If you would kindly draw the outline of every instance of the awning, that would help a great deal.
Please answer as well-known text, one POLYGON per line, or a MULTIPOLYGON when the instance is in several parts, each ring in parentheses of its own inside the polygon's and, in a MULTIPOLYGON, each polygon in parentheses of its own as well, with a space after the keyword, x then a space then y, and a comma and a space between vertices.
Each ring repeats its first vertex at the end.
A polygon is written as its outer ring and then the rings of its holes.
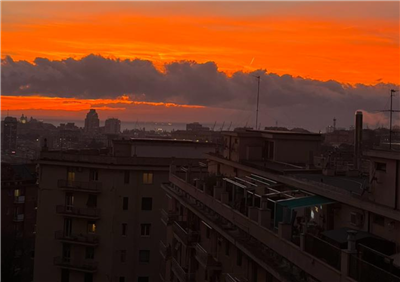
POLYGON ((328 204, 335 203, 335 201, 321 196, 313 195, 315 196, 311 196, 299 198, 293 198, 285 200, 278 201, 276 204, 275 211, 275 227, 277 227, 279 222, 283 222, 283 209, 286 208, 289 210, 290 216, 291 217, 292 210, 297 208, 301 208, 313 206, 318 206, 328 204))

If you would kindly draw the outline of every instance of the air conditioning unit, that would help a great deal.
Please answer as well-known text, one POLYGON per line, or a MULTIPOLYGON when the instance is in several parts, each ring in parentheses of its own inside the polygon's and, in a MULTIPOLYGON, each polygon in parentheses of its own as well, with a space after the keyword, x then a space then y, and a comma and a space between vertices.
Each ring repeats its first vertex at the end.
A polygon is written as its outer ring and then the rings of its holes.
POLYGON ((364 222, 364 219, 363 214, 356 212, 351 212, 350 215, 350 219, 351 225, 359 227, 362 227, 364 222))

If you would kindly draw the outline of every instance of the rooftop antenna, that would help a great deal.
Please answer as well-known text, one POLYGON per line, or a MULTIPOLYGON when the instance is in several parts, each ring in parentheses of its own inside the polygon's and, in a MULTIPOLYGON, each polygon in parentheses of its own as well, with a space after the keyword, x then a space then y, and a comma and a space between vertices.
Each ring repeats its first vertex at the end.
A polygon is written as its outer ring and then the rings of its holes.
POLYGON ((256 115, 255 128, 257 129, 258 124, 258 120, 259 104, 259 99, 260 83, 260 76, 258 75, 259 76, 254 76, 258 81, 257 99, 256 111, 256 115))
POLYGON ((390 109, 388 110, 380 110, 380 112, 388 112, 390 113, 389 124, 389 148, 391 151, 392 139, 392 116, 393 112, 400 112, 399 110, 393 110, 393 104, 392 106, 393 101, 393 97, 396 95, 394 93, 398 91, 398 90, 391 89, 390 92, 390 109))

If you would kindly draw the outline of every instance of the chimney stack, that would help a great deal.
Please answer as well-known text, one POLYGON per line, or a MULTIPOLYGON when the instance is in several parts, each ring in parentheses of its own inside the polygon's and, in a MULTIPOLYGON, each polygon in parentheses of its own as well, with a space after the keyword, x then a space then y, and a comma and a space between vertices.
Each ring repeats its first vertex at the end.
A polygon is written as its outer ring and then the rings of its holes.
POLYGON ((357 111, 355 117, 355 128, 354 149, 354 167, 356 170, 360 170, 361 166, 362 145, 362 140, 363 120, 363 115, 361 111, 357 111))

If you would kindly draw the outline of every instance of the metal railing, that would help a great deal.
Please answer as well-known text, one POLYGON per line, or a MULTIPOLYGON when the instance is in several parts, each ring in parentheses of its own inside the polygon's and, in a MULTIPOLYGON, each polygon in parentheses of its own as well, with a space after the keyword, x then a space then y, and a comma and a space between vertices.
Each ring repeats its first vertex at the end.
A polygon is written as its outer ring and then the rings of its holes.
POLYGON ((81 217, 90 218, 96 219, 100 217, 100 209, 94 208, 80 208, 69 206, 61 205, 57 205, 56 208, 56 213, 64 215, 81 217))
POLYGON ((80 260, 73 259, 69 258, 59 257, 55 257, 54 260, 54 265, 64 268, 72 269, 85 272, 96 272, 98 267, 98 262, 96 261, 86 259, 80 260))
POLYGON ((174 259, 172 259, 172 270, 181 282, 185 282, 194 281, 195 276, 194 273, 190 273, 181 267, 179 263, 174 259))
POLYGON ((70 189, 74 190, 81 191, 100 192, 102 187, 102 183, 101 182, 93 181, 73 181, 61 179, 59 179, 58 182, 58 186, 59 188, 70 189))
POLYGON ((393 282, 400 282, 400 277, 394 275, 378 267, 363 260, 359 258, 355 255, 350 255, 349 264, 349 277, 359 282, 374 282, 378 281, 393 282))
POLYGON ((197 242, 199 238, 199 233, 191 230, 188 228, 186 223, 185 222, 181 222, 175 221, 173 226, 173 230, 176 235, 180 238, 185 245, 190 245, 197 242))
POLYGON ((96 234, 71 234, 67 235, 64 231, 60 230, 55 232, 55 239, 64 241, 68 241, 68 242, 80 244, 97 245, 99 244, 99 236, 96 234))
POLYGON ((170 211, 166 211, 163 209, 161 209, 161 220, 162 220, 164 224, 169 225, 173 223, 174 221, 178 220, 178 213, 170 211))
POLYGON ((305 251, 310 254, 316 257, 330 265, 338 270, 341 270, 341 249, 334 246, 329 243, 310 234, 305 233, 305 251))
POLYGON ((159 246, 160 253, 165 259, 169 258, 171 254, 171 250, 169 246, 165 245, 163 241, 160 241, 159 246))
POLYGON ((225 282, 246 282, 249 280, 246 278, 242 275, 237 275, 228 273, 226 274, 225 275, 225 282))

